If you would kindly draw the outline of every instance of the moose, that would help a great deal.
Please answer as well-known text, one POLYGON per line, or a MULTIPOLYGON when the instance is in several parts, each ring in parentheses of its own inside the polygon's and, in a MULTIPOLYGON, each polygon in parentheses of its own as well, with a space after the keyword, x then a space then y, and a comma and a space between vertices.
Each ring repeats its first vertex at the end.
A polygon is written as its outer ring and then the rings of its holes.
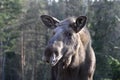
POLYGON ((46 48, 45 46, 45 50, 43 54, 42 60, 50 64, 51 64, 51 80, 93 80, 93 77, 96 65, 96 60, 94 51, 91 44, 92 44, 91 36, 90 35, 89 31, 86 26, 87 17, 85 16, 80 16, 76 18, 77 17, 70 17, 60 21, 56 18, 48 15, 41 15, 41 19, 44 24, 49 28, 52 29, 52 36, 48 42, 46 48))

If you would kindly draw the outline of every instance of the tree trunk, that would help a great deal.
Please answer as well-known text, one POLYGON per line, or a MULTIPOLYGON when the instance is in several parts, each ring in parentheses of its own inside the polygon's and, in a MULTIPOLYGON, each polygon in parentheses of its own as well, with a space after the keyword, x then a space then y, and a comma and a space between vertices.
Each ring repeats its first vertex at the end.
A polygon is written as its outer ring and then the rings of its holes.
POLYGON ((22 71, 22 80, 25 80, 25 74, 24 70, 25 60, 24 47, 24 32, 22 30, 21 35, 21 59, 22 71))
POLYGON ((6 54, 3 54, 2 63, 2 80, 5 80, 5 66, 6 58, 6 54))

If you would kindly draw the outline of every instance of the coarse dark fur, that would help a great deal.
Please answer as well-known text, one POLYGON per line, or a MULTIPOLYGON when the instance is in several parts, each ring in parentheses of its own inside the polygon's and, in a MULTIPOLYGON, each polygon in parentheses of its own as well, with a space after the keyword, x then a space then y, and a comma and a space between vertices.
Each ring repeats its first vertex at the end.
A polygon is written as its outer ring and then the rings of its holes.
POLYGON ((53 30, 53 35, 49 41, 48 40, 48 44, 46 47, 45 52, 43 56, 43 59, 44 61, 49 63, 52 64, 51 75, 51 80, 93 80, 93 77, 95 69, 96 60, 94 51, 91 45, 91 39, 90 34, 88 30, 85 25, 86 23, 86 19, 88 19, 84 16, 81 16, 77 18, 72 17, 64 20, 60 21, 53 17, 46 15, 42 15, 41 18, 43 22, 46 26, 51 28, 55 30, 53 30))

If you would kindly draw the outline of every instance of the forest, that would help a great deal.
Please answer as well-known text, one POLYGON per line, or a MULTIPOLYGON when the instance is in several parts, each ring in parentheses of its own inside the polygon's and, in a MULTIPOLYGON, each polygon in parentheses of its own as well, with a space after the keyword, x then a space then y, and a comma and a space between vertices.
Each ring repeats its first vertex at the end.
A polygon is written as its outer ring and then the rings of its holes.
POLYGON ((47 64, 42 61, 42 56, 46 45, 48 40, 51 34, 51 30, 46 27, 42 22, 40 16, 44 14, 53 16, 61 20, 68 17, 72 16, 76 16, 77 17, 81 15, 87 16, 88 20, 87 21, 87 26, 89 29, 90 33, 92 37, 92 45, 95 51, 96 59, 96 68, 94 76, 94 80, 120 80, 120 0, 0 0, 0 80, 50 80, 50 71, 51 65, 47 64))

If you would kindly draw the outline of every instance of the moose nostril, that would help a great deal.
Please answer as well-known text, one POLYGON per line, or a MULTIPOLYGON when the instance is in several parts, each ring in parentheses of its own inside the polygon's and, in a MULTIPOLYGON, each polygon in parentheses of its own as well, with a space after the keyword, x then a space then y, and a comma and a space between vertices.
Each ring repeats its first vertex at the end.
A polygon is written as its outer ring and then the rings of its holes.
POLYGON ((46 60, 47 63, 49 63, 49 60, 46 60))

